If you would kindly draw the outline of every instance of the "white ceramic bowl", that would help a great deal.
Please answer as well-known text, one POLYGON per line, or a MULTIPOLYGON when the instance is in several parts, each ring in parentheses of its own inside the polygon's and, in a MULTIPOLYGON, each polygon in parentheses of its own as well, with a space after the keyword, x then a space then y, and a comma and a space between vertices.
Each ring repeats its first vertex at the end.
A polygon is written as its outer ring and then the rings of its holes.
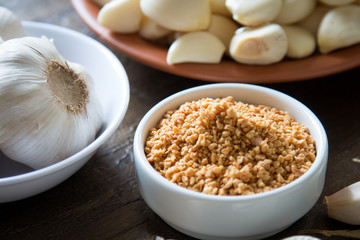
POLYGON ((323 189, 328 156, 328 145, 326 133, 320 121, 307 107, 293 98, 280 92, 268 88, 246 84, 228 84, 213 84, 192 88, 173 95, 165 99, 153 107, 143 118, 137 128, 134 139, 134 158, 139 186, 142 196, 151 209, 170 225, 181 232, 196 238, 205 239, 258 239, 273 235, 286 228, 307 213, 317 201, 323 189), (287 112, 299 122, 307 126, 316 143, 317 151, 317 156, 313 165, 304 175, 287 185, 268 192, 244 196, 217 196, 200 193, 183 188, 165 179, 149 164, 144 153, 144 144, 150 128, 155 127, 166 111, 176 108, 187 101, 198 100, 204 97, 225 97, 233 96, 235 100, 247 103, 268 105, 287 112))
POLYGON ((127 110, 130 95, 128 78, 126 72, 116 56, 112 52, 99 42, 83 34, 61 27, 43 23, 31 22, 23 22, 23 25, 28 35, 39 37, 43 35, 53 39, 56 46, 59 51, 67 60, 78 63, 84 66, 93 78, 96 92, 99 98, 103 109, 104 115, 103 127, 98 137, 90 144, 79 152, 64 160, 50 166, 34 171, 19 164, 14 163, 0 153, 0 203, 12 201, 21 199, 35 195, 51 188, 60 183, 72 175, 90 159, 96 151, 112 134, 119 126, 127 110))

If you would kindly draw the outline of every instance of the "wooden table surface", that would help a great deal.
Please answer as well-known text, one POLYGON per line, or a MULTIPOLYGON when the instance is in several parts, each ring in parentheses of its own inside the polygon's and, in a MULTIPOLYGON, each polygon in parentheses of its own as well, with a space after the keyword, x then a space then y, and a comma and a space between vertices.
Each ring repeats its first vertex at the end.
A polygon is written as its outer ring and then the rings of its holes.
MULTIPOLYGON (((117 55, 127 71, 130 83, 131 97, 127 113, 120 127, 87 164, 71 177, 59 185, 45 192, 30 198, 8 203, 0 204, 0 239, 15 239, 19 240, 34 239, 86 239, 90 240, 115 239, 154 239, 157 235, 169 239, 192 239, 170 227, 148 207, 139 194, 135 177, 132 150, 132 144, 134 132, 141 118, 151 107, 164 98, 183 89, 209 83, 202 81, 194 80, 173 75, 153 69, 133 60, 109 47, 117 55)), ((349 71, 327 77, 289 83, 261 84, 268 87, 279 90, 292 96, 304 103, 317 115, 327 131, 329 142, 329 159, 325 186, 321 197, 314 207, 303 217, 287 229, 269 239, 278 239, 303 233, 310 229, 335 230, 355 230, 359 227, 344 224, 329 218, 323 201, 324 197, 360 179, 360 164, 352 161, 353 158, 360 156, 360 110, 359 85, 360 67, 349 71)), ((61 26, 76 30, 101 41, 97 36, 88 29, 74 10, 69 0, 0 0, 0 5, 9 8, 23 20, 44 22, 61 26)), ((311 234, 322 239, 346 239, 342 237, 328 237, 324 235, 311 234)))

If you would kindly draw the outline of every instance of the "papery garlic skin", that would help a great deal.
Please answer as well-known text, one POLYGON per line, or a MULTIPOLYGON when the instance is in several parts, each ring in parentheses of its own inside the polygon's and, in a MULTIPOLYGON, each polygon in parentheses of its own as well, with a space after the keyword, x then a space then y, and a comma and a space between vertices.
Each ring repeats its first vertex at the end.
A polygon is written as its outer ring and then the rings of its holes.
POLYGON ((45 38, 26 37, 8 40, 0 45, 0 150, 10 158, 36 169, 50 165, 73 155, 93 141, 102 124, 102 115, 101 106, 94 91, 91 78, 82 66, 67 61, 60 55, 52 42, 45 38), (63 78, 58 76, 74 76, 78 79, 72 83, 67 77, 63 78), (67 91, 75 91, 67 97, 67 91), (58 74, 60 72, 68 72, 64 75, 58 74))
POLYGON ((335 219, 348 224, 356 225, 360 225, 360 182, 355 182, 357 183, 352 184, 329 196, 325 197, 328 212, 328 216, 335 219))
POLYGON ((22 27, 20 19, 12 12, 6 8, 0 6, 0 36, 3 41, 14 38, 18 37, 22 37, 26 36, 25 30, 22 27))

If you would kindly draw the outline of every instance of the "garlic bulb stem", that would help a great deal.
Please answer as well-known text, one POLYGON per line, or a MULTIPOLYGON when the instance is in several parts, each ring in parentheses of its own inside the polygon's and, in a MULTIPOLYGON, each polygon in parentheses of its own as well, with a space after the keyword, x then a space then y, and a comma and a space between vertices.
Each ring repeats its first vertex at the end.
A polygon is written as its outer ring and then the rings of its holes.
POLYGON ((64 107, 68 112, 75 114, 86 111, 86 106, 89 101, 88 96, 88 91, 87 86, 83 78, 80 74, 75 73, 74 70, 69 67, 65 61, 65 65, 61 64, 56 60, 50 60, 47 64, 47 82, 51 91, 58 100, 64 107))

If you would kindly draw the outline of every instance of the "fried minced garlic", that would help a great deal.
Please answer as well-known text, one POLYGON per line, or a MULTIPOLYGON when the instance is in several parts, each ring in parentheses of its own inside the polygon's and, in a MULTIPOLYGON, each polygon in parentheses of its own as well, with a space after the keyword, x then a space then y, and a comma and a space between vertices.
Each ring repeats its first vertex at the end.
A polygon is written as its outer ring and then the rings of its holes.
POLYGON ((301 176, 311 167, 316 155, 315 142, 306 127, 298 123, 287 113, 268 106, 247 104, 235 101, 231 97, 214 99, 206 98, 196 101, 185 103, 178 108, 167 112, 156 128, 151 129, 145 144, 145 153, 148 160, 154 168, 165 178, 185 188, 199 192, 216 195, 248 195, 268 191, 282 186, 291 182, 301 176))

